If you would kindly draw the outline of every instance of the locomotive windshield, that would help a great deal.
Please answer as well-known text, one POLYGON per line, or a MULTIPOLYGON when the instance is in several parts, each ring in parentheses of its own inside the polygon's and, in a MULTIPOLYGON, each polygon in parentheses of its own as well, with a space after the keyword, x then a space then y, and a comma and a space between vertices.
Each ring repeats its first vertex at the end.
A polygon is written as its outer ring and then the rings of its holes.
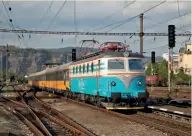
POLYGON ((124 60, 120 59, 110 59, 112 60, 108 60, 108 69, 111 70, 118 70, 116 69, 120 70, 123 70, 124 68, 124 60))
POLYGON ((145 68, 143 68, 143 64, 141 59, 129 59, 128 62, 129 70, 137 70, 141 71, 145 68))

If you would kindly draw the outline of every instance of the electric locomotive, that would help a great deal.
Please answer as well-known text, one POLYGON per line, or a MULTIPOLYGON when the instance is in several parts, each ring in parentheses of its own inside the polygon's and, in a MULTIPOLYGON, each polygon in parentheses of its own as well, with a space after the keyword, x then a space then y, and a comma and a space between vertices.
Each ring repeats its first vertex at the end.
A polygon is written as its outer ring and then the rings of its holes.
POLYGON ((108 46, 101 48, 99 52, 82 57, 73 61, 69 67, 70 71, 70 89, 74 95, 78 96, 81 100, 90 101, 100 105, 104 106, 109 109, 115 109, 115 107, 144 107, 146 101, 149 95, 146 89, 146 82, 144 68, 142 61, 143 57, 141 54, 135 53, 128 51, 123 47, 125 47, 123 43, 115 42, 108 42, 103 44, 108 46))
POLYGON ((69 98, 81 100, 92 103, 98 106, 103 106, 109 109, 135 109, 144 108, 147 99, 149 95, 146 89, 146 78, 142 61, 143 57, 141 54, 135 53, 128 51, 124 44, 120 42, 107 42, 103 44, 105 47, 100 48, 98 52, 84 56, 80 58, 76 59, 76 52, 74 48, 72 51, 72 62, 51 68, 29 75, 28 79, 29 83, 32 87, 39 88, 51 92, 55 93, 59 93, 69 98))

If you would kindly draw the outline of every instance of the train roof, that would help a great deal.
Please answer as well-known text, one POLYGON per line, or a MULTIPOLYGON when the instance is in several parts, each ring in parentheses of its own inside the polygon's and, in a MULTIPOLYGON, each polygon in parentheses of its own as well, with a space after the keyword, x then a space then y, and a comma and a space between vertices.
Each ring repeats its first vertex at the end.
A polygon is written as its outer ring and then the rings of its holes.
POLYGON ((45 71, 47 70, 43 70, 35 73, 30 74, 28 77, 36 76, 41 75, 47 72, 45 71))
POLYGON ((71 63, 72 62, 64 64, 48 69, 47 69, 46 73, 52 73, 52 72, 64 70, 69 68, 69 66, 71 63))
MULTIPOLYGON (((74 62, 80 61, 83 60, 90 58, 97 57, 125 57, 124 54, 126 52, 122 51, 116 51, 118 52, 112 51, 104 51, 106 52, 100 51, 102 52, 97 52, 86 56, 80 57, 82 58, 77 58, 74 62)), ((133 57, 144 58, 144 56, 138 53, 134 53, 130 51, 127 51, 128 55, 128 57, 133 57)))
POLYGON ((60 71, 66 69, 68 69, 70 64, 71 64, 71 62, 69 63, 63 64, 55 67, 43 70, 42 71, 30 74, 28 77, 38 76, 46 73, 51 73, 56 71, 60 71))

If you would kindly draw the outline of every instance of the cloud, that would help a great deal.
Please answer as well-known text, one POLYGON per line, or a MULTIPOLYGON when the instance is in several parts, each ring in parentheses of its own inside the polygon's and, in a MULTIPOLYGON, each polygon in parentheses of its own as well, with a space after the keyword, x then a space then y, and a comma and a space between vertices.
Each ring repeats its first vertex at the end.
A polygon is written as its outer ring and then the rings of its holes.
MULTIPOLYGON (((124 1, 79 1, 76 2, 76 10, 77 30, 83 32, 91 31, 97 28, 123 20, 127 20, 152 7, 163 1, 137 1, 127 7, 123 10, 121 10, 124 6, 131 2, 131 1, 124 2, 124 1), (111 15, 111 17, 107 17, 111 15)), ((34 2, 24 1, 19 2, 14 1, 8 2, 4 1, 6 7, 12 6, 12 10, 9 14, 13 21, 14 26, 19 27, 24 29, 35 30, 45 30, 63 3, 65 1, 54 1, 48 13, 44 16, 47 10, 50 5, 51 1, 32 1, 34 2), (43 21, 40 20, 44 17, 43 21)), ((165 21, 175 17, 179 16, 178 5, 176 1, 168 1, 155 8, 144 14, 144 28, 145 32, 163 32, 167 33, 167 28, 169 24, 175 24, 177 29, 181 27, 185 30, 191 31, 191 14, 182 17, 168 22, 163 21, 165 21), (159 24, 161 25, 156 25, 157 23, 162 21, 165 23, 159 24)), ((31 34, 31 39, 29 39, 29 34, 24 34, 24 39, 21 40, 21 47, 25 47, 25 46, 37 48, 57 48, 69 46, 74 46, 75 44, 74 36, 50 35, 39 35, 31 34), (61 40, 63 37, 63 44, 61 44, 61 40)), ((74 1, 68 1, 56 18, 52 23, 49 30, 54 31, 75 31, 74 22, 74 1)), ((139 51, 139 37, 134 37, 130 38, 130 36, 124 37, 116 36, 78 36, 77 41, 77 46, 81 46, 80 41, 84 39, 95 39, 100 41, 100 43, 107 41, 119 41, 124 42, 124 40, 128 40, 127 41, 133 51, 139 51)), ((138 17, 110 31, 111 32, 138 32, 140 26, 139 17, 138 17)), ((144 49, 154 48, 168 44, 167 37, 160 37, 156 36, 154 42, 154 37, 144 37, 144 49)), ((4 33, 0 33, 0 44, 15 44, 20 46, 17 38, 15 34, 4 33)), ((7 22, 7 15, 2 4, 0 4, 0 28, 10 28, 10 23, 7 22)), ((180 15, 191 11, 191 1, 179 1, 179 7, 180 15)), ((180 42, 188 39, 190 37, 177 37, 177 46, 175 49, 182 46, 180 42)), ((98 32, 105 32, 113 28, 119 24, 117 24, 98 30, 98 32)), ((157 48, 159 56, 168 49, 163 47, 161 48, 157 48)), ((178 29, 177 32, 181 33, 185 31, 183 31, 178 29)))

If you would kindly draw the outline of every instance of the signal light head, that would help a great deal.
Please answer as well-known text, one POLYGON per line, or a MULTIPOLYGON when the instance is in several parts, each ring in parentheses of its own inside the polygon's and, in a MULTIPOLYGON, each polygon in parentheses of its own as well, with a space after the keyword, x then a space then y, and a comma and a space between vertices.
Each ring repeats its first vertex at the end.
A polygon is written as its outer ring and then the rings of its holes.
POLYGON ((171 48, 175 47, 175 25, 169 25, 168 28, 168 42, 169 40, 168 44, 169 42, 169 47, 171 48))
POLYGON ((151 53, 151 63, 155 63, 155 52, 153 50, 151 53))

